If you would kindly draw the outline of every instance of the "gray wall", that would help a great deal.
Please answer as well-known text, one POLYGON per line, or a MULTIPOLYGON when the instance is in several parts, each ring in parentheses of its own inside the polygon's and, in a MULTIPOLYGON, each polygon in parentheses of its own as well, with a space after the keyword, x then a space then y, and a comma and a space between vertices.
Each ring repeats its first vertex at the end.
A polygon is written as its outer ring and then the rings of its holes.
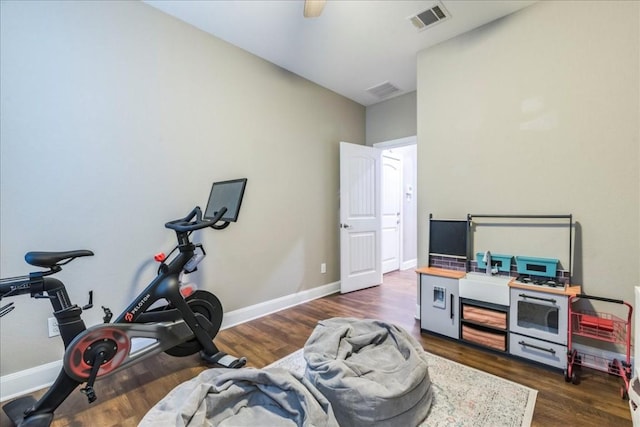
MULTIPOLYGON (((366 144, 370 145, 416 136, 416 93, 415 91, 366 107, 366 144)), ((416 188, 417 172, 417 149, 415 145, 393 148, 397 153, 403 157, 403 178, 405 190, 408 184, 415 189, 411 198, 403 197, 403 257, 402 262, 406 264, 417 259, 417 232, 416 228, 417 204, 416 198, 417 194, 416 188)))
MULTIPOLYGON (((421 52, 418 57, 418 212, 420 217, 430 212, 441 217, 464 217, 466 213, 541 214, 572 213, 577 223, 576 262, 578 277, 587 293, 633 301, 633 289, 640 279, 639 201, 640 89, 640 2, 555 1, 538 3, 505 18, 421 52)), ((428 236, 427 224, 419 222, 419 262, 426 265, 428 236)), ((512 239, 514 249, 523 240, 512 239)))
POLYGON ((372 145, 377 143, 416 135, 417 131, 416 100, 416 93, 415 91, 366 107, 366 145, 372 145))
MULTIPOLYGON (((163 226, 166 221, 185 215, 193 206, 205 204, 212 181, 247 176, 248 185, 238 223, 223 231, 206 230, 193 235, 205 245, 208 255, 197 274, 203 287, 217 294, 228 311, 339 281, 338 209, 339 141, 365 143, 365 108, 139 2, 1 2, 0 213, 1 276, 21 275, 31 270, 22 259, 28 250, 66 250, 84 248, 93 250, 97 256, 74 261, 58 276, 69 284, 72 300, 85 305, 89 290, 94 290, 94 309, 85 312, 88 326, 101 322, 101 304, 117 312, 156 275, 153 254, 173 248, 175 236, 163 226), (327 274, 320 274, 320 263, 327 262, 327 274)), ((14 300, 18 308, 0 322, 1 376, 62 358, 60 339, 46 338, 46 318, 51 315, 49 303, 24 296, 14 300)))

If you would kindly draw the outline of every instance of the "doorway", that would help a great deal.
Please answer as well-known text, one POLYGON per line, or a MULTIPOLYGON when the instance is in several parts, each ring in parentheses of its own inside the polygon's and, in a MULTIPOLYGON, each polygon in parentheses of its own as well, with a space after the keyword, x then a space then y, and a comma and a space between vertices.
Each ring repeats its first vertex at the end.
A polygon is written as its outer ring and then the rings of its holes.
POLYGON ((415 198, 417 177, 417 138, 414 136, 377 143, 372 146, 383 149, 383 168, 381 189, 382 211, 382 253, 383 273, 399 270, 408 270, 417 266, 417 202, 415 198))
POLYGON ((385 150, 382 154, 382 223, 382 274, 400 269, 400 263, 402 248, 400 236, 401 236, 402 190, 402 163, 403 157, 391 150, 385 150))

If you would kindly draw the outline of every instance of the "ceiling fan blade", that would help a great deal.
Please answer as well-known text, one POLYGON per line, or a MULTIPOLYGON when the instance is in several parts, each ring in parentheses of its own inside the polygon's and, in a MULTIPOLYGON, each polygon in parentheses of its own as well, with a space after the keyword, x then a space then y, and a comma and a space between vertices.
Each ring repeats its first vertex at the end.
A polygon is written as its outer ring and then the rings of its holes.
POLYGON ((304 12, 303 14, 305 18, 312 18, 319 17, 321 14, 327 0, 305 0, 304 8, 304 12))

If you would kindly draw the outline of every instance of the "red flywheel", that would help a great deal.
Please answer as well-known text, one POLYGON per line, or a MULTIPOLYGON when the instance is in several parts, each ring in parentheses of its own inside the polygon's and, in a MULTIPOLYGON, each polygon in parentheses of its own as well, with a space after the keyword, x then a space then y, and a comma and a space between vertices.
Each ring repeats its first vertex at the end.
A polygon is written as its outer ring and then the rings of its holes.
POLYGON ((84 382, 89 378, 96 355, 100 354, 101 366, 98 372, 98 377, 106 375, 117 369, 127 358, 131 349, 131 341, 127 334, 121 330, 107 325, 91 329, 76 337, 65 352, 63 360, 65 370, 69 376, 76 380, 84 382))

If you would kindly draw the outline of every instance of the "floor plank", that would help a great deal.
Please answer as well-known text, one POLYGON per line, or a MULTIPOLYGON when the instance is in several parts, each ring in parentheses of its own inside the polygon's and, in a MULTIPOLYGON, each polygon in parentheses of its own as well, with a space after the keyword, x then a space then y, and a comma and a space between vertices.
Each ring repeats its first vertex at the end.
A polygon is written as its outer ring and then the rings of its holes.
MULTIPOLYGON (((392 322, 404 328, 417 338, 427 351, 538 390, 538 394, 532 426, 632 426, 628 403, 619 397, 621 379, 601 372, 583 369, 582 382, 578 385, 566 383, 561 372, 460 343, 453 340, 420 332, 419 322, 415 319, 416 299, 416 274, 411 270, 386 274, 383 285, 343 295, 337 294, 306 303, 221 331, 216 339, 217 345, 223 350, 235 355, 248 357, 250 367, 261 368, 302 347, 318 320, 334 317, 376 318, 392 322)), ((99 380, 95 385, 99 400, 90 405, 79 391, 75 391, 58 409, 53 427, 105 426, 135 426, 148 410, 176 385, 195 376, 206 368, 197 355, 179 358, 161 354, 125 370, 99 380)), ((9 425, 4 412, 0 417, 0 426, 9 425)))

